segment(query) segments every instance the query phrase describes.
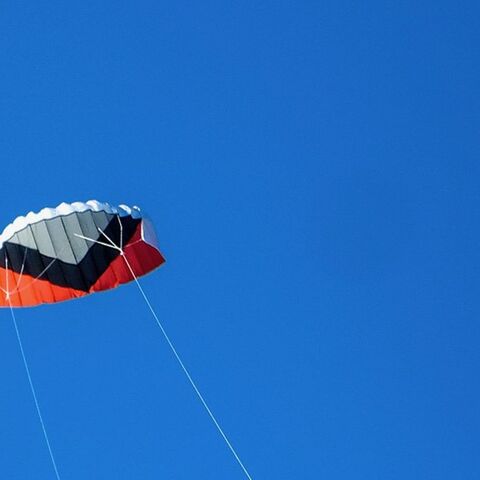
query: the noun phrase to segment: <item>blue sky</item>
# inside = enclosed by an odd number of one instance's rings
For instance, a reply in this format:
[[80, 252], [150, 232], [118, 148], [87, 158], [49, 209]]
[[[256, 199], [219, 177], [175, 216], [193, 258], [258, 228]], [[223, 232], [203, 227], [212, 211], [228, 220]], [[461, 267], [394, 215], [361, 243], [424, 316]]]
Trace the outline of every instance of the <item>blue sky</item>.
[[[479, 257], [479, 6], [474, 2], [183, 2], [19, 2], [2, 5], [0, 16], [0, 149], [2, 177], [0, 223], [5, 226], [18, 215], [67, 201], [91, 199], [140, 205], [154, 220], [167, 265], [142, 282], [183, 358], [255, 479], [479, 479], [480, 338], [478, 289]], [[245, 478], [191, 390], [134, 285], [74, 302], [18, 311], [17, 318], [62, 479], [240, 479]], [[10, 480], [54, 479], [8, 312], [3, 310], [0, 323], [0, 477]]]

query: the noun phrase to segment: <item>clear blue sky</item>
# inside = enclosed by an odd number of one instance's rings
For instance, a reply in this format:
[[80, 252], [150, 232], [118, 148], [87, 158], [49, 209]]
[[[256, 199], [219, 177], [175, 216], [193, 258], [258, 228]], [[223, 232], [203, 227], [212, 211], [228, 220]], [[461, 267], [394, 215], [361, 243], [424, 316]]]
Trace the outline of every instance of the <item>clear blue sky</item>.
[[[155, 222], [167, 264], [143, 283], [183, 358], [256, 480], [381, 479], [478, 479], [480, 431], [479, 214], [480, 9], [477, 2], [212, 1], [200, 2], [135, 1], [4, 2], [0, 15], [0, 148], [2, 176], [0, 222], [4, 226], [18, 215], [63, 201], [90, 200], [139, 204]], [[61, 305], [18, 311], [18, 320], [62, 479], [237, 480], [245, 478], [194, 395], [134, 286], [130, 286]], [[0, 317], [0, 477], [7, 480], [54, 479], [8, 312]]]

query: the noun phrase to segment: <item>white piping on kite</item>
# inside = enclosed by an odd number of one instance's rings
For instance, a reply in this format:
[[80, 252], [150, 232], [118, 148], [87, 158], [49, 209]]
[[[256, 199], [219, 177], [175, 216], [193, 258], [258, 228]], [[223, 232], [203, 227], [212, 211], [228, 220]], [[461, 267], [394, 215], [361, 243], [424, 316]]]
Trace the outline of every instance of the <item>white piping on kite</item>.
[[30, 212], [26, 215], [17, 217], [13, 222], [6, 227], [0, 236], [0, 247], [14, 235], [30, 225], [38, 222], [60, 216], [65, 216], [76, 212], [81, 213], [89, 210], [94, 212], [103, 211], [109, 214], [117, 214], [121, 217], [130, 216], [135, 219], [142, 218], [141, 210], [136, 206], [130, 207], [123, 204], [117, 206], [113, 206], [108, 203], [100, 202], [96, 200], [90, 200], [86, 202], [74, 202], [70, 204], [64, 202], [60, 204], [55, 208], [45, 208], [37, 212]]

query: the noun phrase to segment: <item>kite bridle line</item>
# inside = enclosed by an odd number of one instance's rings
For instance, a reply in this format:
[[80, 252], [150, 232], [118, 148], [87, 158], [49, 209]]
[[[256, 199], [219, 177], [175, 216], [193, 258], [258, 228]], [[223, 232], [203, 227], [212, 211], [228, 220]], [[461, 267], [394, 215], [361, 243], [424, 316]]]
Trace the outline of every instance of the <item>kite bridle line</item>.
[[[150, 301], [142, 287], [127, 257], [123, 248], [123, 242], [122, 235], [123, 229], [120, 217], [117, 217], [120, 224], [120, 246], [116, 245], [110, 237], [100, 228], [97, 229], [105, 238], [109, 242], [102, 242], [77, 234], [75, 236], [94, 243], [109, 247], [118, 251], [123, 258], [146, 304], [162, 333], [174, 355], [180, 366], [201, 402], [218, 431], [246, 476], [248, 480], [252, 480], [251, 476], [231, 443], [214, 415], [200, 391], [189, 372], [157, 315]], [[125, 248], [128, 248], [128, 244]]]
[[[6, 299], [9, 305], [12, 319], [25, 369], [28, 379], [31, 391], [43, 433], [57, 480], [61, 480], [51, 446], [45, 425], [35, 390], [28, 363], [24, 350], [23, 345], [17, 323], [14, 311], [11, 301], [11, 292], [9, 291], [8, 270], [8, 258], [5, 254], [6, 276], [6, 290], [2, 289], [5, 293]], [[25, 253], [23, 262], [25, 263], [26, 255]], [[23, 272], [23, 265], [22, 266], [22, 274]], [[18, 287], [18, 281], [16, 287]]]
[[[21, 282], [24, 271], [28, 249], [25, 247], [24, 257], [23, 258], [22, 265], [19, 277], [16, 283], [15, 289], [10, 291], [8, 287], [8, 275], [6, 278], [6, 289], [0, 287], [0, 291], [2, 291], [6, 296], [7, 302], [11, 296], [11, 295], [18, 294], [27, 289], [28, 289], [42, 277], [53, 265], [58, 258], [53, 258], [43, 270], [40, 274], [35, 277], [31, 282], [21, 288], [20, 287]], [[62, 247], [57, 254], [57, 256], [62, 254], [65, 250], [66, 246]], [[8, 258], [5, 254], [6, 265], [8, 265]]]

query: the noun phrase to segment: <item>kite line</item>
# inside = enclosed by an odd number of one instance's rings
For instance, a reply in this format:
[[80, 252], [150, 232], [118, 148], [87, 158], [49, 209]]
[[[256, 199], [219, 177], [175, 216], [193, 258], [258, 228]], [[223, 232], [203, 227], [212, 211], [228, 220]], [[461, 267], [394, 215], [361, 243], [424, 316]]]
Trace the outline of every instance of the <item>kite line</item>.
[[122, 253], [124, 260], [132, 274], [137, 286], [161, 331], [185, 374], [207, 412], [232, 453], [249, 480], [252, 480], [252, 478], [230, 442], [205, 400], [184, 364], [158, 317], [140, 283], [125, 255]]
[[[145, 302], [168, 344], [180, 366], [215, 426], [246, 476], [249, 480], [253, 479], [222, 428], [216, 418], [186, 367], [164, 327], [162, 323], [159, 319], [149, 299], [139, 281], [132, 267], [125, 254], [123, 247], [117, 245], [112, 240], [102, 229], [98, 228], [99, 232], [105, 237], [109, 244], [95, 240], [82, 235], [74, 234], [78, 237], [88, 241], [110, 247], [118, 251], [123, 258]], [[116, 217], [119, 219], [121, 232], [122, 228], [120, 217]], [[122, 239], [120, 245], [122, 245]]]
[[[45, 425], [39, 404], [30, 371], [27, 359], [24, 350], [23, 345], [11, 301], [8, 283], [8, 256], [5, 257], [6, 267], [6, 299], [9, 305], [12, 319], [16, 334], [19, 346], [25, 369], [34, 401], [36, 409], [40, 422], [43, 433], [48, 449], [57, 480], [61, 480], [51, 446]], [[23, 266], [22, 271], [23, 273]]]

